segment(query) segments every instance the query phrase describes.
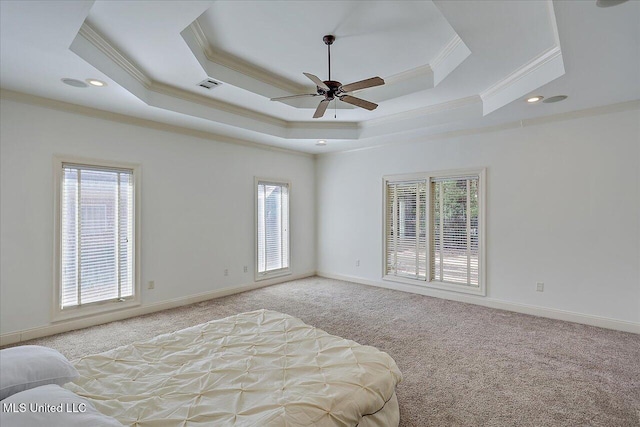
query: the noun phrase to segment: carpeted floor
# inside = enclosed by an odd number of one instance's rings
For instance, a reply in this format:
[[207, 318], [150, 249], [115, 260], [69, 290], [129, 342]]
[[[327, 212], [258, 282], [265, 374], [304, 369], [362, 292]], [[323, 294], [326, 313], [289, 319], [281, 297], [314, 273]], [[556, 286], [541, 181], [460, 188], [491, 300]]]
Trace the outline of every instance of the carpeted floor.
[[328, 332], [385, 350], [395, 359], [405, 378], [397, 390], [401, 413], [401, 426], [640, 426], [640, 335], [541, 318], [455, 302], [339, 281], [313, 277], [140, 317], [35, 340], [28, 343], [49, 346], [57, 349], [71, 359], [241, 312], [264, 308], [288, 313]]

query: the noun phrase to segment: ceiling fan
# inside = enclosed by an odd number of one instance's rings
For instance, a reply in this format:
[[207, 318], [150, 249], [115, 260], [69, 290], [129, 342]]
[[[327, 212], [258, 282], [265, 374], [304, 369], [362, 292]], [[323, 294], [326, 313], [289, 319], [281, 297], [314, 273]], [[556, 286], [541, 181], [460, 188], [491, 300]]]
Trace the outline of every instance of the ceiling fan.
[[335, 40], [335, 36], [331, 35], [326, 35], [322, 38], [328, 49], [328, 80], [324, 81], [312, 74], [308, 73], [302, 73], [316, 85], [317, 89], [317, 93], [311, 94], [304, 94], [287, 96], [275, 98], [271, 98], [271, 102], [286, 99], [308, 97], [324, 96], [324, 100], [321, 100], [312, 118], [319, 118], [323, 116], [330, 102], [336, 98], [344, 102], [372, 111], [379, 105], [347, 94], [350, 92], [357, 90], [383, 85], [385, 84], [384, 80], [379, 77], [374, 77], [345, 85], [342, 85], [340, 82], [331, 80], [331, 68], [330, 47]]

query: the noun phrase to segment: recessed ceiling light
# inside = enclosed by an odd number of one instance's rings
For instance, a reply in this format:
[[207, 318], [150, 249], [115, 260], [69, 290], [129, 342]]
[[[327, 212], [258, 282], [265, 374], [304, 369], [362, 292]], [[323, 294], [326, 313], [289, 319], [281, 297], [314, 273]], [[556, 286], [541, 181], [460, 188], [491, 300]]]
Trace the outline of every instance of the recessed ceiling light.
[[97, 87], [103, 87], [108, 85], [104, 82], [96, 79], [89, 79], [85, 80], [91, 85]]
[[318, 140], [316, 143], [316, 145], [320, 146], [324, 146], [326, 145], [326, 141], [324, 140]]
[[536, 103], [540, 101], [545, 97], [542, 96], [534, 96], [527, 98], [526, 102], [529, 103]]
[[551, 97], [545, 99], [543, 102], [544, 103], [553, 103], [562, 101], [568, 98], [568, 96], [564, 95], [559, 95]]
[[618, 5], [623, 3], [627, 1], [628, 0], [597, 0], [596, 2], [596, 6], [604, 8]]
[[87, 84], [84, 82], [76, 79], [68, 78], [64, 78], [60, 80], [66, 84], [74, 87], [81, 88], [86, 88]]

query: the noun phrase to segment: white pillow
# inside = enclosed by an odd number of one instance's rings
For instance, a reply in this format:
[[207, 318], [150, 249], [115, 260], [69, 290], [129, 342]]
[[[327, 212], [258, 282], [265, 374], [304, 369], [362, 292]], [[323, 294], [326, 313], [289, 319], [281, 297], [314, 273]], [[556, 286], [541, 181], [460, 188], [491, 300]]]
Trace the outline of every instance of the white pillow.
[[0, 407], [0, 425], [5, 426], [38, 427], [44, 426], [51, 427], [83, 427], [87, 426], [106, 427], [122, 427], [122, 424], [115, 419], [98, 412], [92, 404], [86, 399], [77, 395], [71, 391], [54, 384], [50, 384], [31, 389], [14, 394], [3, 401]]
[[27, 345], [0, 350], [0, 401], [18, 392], [43, 385], [50, 384], [62, 385], [77, 378], [79, 373], [62, 354], [53, 349], [41, 346]]

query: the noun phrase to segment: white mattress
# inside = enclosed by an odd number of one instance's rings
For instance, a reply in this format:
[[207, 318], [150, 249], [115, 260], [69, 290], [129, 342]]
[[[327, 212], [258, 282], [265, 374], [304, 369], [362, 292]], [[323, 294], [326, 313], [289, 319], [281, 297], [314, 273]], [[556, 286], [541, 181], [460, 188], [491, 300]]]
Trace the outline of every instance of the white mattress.
[[98, 410], [117, 419], [125, 425], [158, 426], [210, 425], [221, 426], [353, 426], [398, 425], [399, 417], [395, 389], [402, 377], [393, 359], [387, 354], [369, 346], [363, 346], [312, 327], [291, 316], [273, 311], [259, 310], [225, 318], [83, 358], [74, 363], [81, 377], [66, 387], [91, 400]]

